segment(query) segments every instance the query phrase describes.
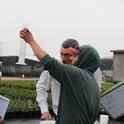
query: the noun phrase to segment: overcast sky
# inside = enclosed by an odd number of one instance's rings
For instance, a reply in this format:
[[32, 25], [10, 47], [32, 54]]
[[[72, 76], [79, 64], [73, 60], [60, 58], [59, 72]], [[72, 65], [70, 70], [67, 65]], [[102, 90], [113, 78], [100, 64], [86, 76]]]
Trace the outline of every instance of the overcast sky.
[[[2, 55], [19, 55], [19, 46], [20, 44], [19, 31], [21, 28], [23, 22], [28, 23], [28, 28], [32, 31], [35, 38], [42, 47], [51, 55], [55, 57], [59, 57], [59, 49], [62, 41], [69, 38], [73, 38], [79, 41], [80, 45], [89, 44], [95, 47], [98, 51], [101, 57], [112, 56], [110, 50], [117, 49], [124, 49], [124, 0], [0, 0], [0, 42], [2, 42]], [[33, 53], [28, 44], [26, 52], [26, 55], [32, 56]]]

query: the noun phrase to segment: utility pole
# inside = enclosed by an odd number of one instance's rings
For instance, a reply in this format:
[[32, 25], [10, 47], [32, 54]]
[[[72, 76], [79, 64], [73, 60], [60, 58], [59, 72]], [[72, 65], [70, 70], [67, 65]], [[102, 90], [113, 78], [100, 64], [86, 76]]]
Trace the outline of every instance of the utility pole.
[[1, 82], [2, 72], [2, 62], [0, 60], [0, 80]]
[[[3, 42], [0, 42], [0, 55], [2, 61], [2, 55], [3, 46]], [[0, 80], [1, 82], [2, 72], [2, 62], [1, 60], [0, 62]]]
[[2, 58], [3, 46], [3, 42], [1, 40], [0, 45], [0, 55]]

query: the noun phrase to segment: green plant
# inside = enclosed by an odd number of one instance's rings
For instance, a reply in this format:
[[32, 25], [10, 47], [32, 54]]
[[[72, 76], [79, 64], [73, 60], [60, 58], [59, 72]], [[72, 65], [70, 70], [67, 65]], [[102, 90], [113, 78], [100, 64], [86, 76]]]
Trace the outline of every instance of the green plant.
[[10, 112], [17, 111], [27, 111], [38, 110], [39, 108], [39, 107], [36, 101], [36, 86], [37, 80], [30, 81], [24, 80], [26, 81], [18, 80], [14, 81], [16, 80], [11, 81], [13, 80], [3, 80], [1, 81], [0, 82], [0, 94], [10, 99], [10, 103], [8, 108], [7, 110], [8, 112], [12, 111]]
[[101, 87], [101, 91], [104, 92], [109, 89], [113, 86], [116, 85], [112, 82], [105, 82], [103, 83], [102, 83]]

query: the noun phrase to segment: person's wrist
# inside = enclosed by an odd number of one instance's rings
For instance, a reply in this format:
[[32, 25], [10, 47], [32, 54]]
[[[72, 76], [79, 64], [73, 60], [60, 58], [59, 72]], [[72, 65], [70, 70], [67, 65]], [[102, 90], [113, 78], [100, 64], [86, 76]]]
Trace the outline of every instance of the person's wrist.
[[29, 45], [32, 46], [37, 43], [36, 42], [33, 38], [31, 41], [30, 39]]

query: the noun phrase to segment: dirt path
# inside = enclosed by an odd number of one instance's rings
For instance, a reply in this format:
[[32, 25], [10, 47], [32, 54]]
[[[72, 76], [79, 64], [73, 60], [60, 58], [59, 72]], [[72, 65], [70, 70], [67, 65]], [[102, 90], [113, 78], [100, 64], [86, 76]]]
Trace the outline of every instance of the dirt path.
[[1, 77], [1, 80], [38, 80], [40, 78], [28, 78], [16, 77]]

